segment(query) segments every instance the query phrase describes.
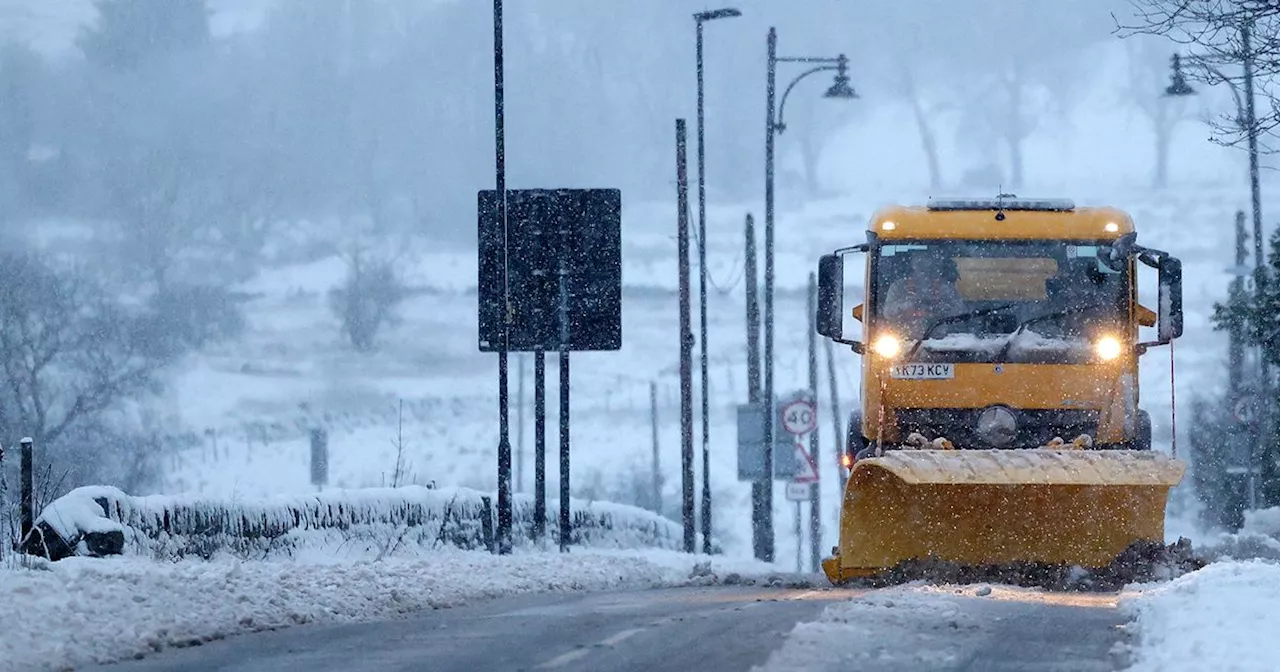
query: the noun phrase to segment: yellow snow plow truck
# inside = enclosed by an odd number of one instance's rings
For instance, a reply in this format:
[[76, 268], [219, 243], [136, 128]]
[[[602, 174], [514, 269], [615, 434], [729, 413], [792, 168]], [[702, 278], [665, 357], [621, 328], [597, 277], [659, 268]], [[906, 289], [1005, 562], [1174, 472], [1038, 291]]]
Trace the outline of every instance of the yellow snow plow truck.
[[[1115, 207], [1079, 208], [1066, 199], [1024, 199], [1003, 195], [995, 199], [933, 199], [924, 207], [890, 207], [877, 212], [868, 224], [867, 242], [821, 257], [816, 322], [819, 333], [862, 355], [861, 406], [850, 418], [843, 463], [850, 469], [841, 506], [839, 544], [822, 566], [836, 585], [933, 560], [961, 567], [1040, 565], [1086, 569], [1106, 568], [1136, 544], [1163, 544], [1166, 497], [1183, 476], [1186, 464], [1152, 449], [1151, 420], [1139, 407], [1138, 360], [1150, 347], [1169, 344], [1182, 333], [1181, 262], [1167, 253], [1138, 245], [1131, 217]], [[854, 252], [866, 254], [862, 303], [844, 312], [845, 262], [858, 260]], [[1156, 269], [1156, 311], [1138, 304], [1139, 266]], [[860, 341], [846, 338], [845, 317], [861, 323]], [[1139, 327], [1155, 327], [1146, 342]]]

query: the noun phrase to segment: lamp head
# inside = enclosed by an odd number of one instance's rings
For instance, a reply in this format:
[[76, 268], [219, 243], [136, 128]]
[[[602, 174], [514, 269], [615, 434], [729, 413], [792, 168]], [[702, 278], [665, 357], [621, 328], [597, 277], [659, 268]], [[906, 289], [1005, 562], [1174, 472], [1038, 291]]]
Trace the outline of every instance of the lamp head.
[[838, 57], [837, 72], [834, 82], [825, 93], [823, 97], [838, 99], [857, 99], [859, 96], [850, 84], [847, 74], [847, 57], [842, 54]]
[[1171, 59], [1171, 68], [1172, 72], [1170, 76], [1171, 83], [1164, 91], [1166, 96], [1185, 96], [1192, 95], [1196, 92], [1186, 81], [1184, 74], [1182, 72], [1180, 55], [1175, 53]]
[[700, 23], [706, 21], [724, 18], [732, 18], [741, 16], [741, 12], [734, 8], [721, 8], [723, 9], [712, 10], [696, 13], [694, 16], [695, 20]]

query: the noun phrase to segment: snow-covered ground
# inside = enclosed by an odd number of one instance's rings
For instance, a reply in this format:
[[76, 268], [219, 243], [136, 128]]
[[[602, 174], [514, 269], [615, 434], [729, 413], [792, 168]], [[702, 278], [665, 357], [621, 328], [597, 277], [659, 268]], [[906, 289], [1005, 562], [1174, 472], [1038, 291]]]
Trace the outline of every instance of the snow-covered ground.
[[1168, 583], [1134, 587], [1137, 594], [1121, 600], [1120, 610], [1135, 620], [1129, 627], [1138, 641], [1134, 647], [1132, 672], [1187, 672], [1205, 670], [1228, 672], [1272, 672], [1280, 667], [1280, 564], [1262, 560], [1218, 562]]
[[520, 552], [506, 557], [471, 551], [443, 550], [415, 557], [337, 557], [329, 552], [285, 562], [247, 562], [235, 560], [160, 562], [130, 558], [92, 559], [75, 558], [28, 568], [0, 568], [0, 601], [7, 614], [21, 614], [0, 624], [0, 672], [54, 669], [133, 658], [166, 648], [189, 645], [238, 634], [309, 623], [366, 621], [392, 618], [419, 610], [450, 607], [480, 600], [536, 592], [638, 588], [701, 582], [694, 565], [710, 561], [712, 572], [767, 573], [771, 567], [752, 561], [655, 551], [637, 552], [579, 551], [568, 553]]
[[1239, 534], [1214, 536], [1200, 551], [1215, 560], [1206, 567], [1166, 582], [1126, 586], [1119, 594], [1050, 592], [1006, 586], [932, 586], [919, 582], [876, 591], [863, 591], [846, 601], [828, 606], [816, 621], [798, 624], [760, 672], [775, 670], [889, 669], [949, 669], [975, 654], [975, 648], [1001, 636], [1000, 621], [1011, 614], [992, 610], [981, 597], [997, 602], [1118, 608], [1128, 639], [1115, 653], [1129, 663], [1131, 672], [1184, 672], [1207, 670], [1270, 672], [1280, 668], [1280, 508], [1249, 513]]
[[1168, 582], [1130, 586], [1118, 606], [1132, 621], [1128, 628], [1132, 635], [1132, 672], [1208, 670], [1263, 672], [1280, 668], [1280, 581], [1280, 507], [1247, 513], [1244, 526], [1238, 534], [1205, 535], [1202, 551], [1216, 560], [1203, 569]]

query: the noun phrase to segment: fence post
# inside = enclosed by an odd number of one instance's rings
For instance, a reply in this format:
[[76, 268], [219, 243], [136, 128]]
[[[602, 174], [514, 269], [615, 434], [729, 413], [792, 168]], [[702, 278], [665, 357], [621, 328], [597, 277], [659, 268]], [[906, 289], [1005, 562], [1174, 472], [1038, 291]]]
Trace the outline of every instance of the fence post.
[[481, 496], [482, 508], [481, 522], [482, 530], [482, 534], [487, 552], [494, 553], [494, 531], [493, 527], [491, 499], [487, 496]]
[[329, 456], [327, 432], [322, 428], [312, 428], [310, 439], [310, 460], [311, 482], [320, 492], [328, 484], [329, 468]]
[[21, 477], [20, 510], [21, 514], [20, 543], [25, 541], [29, 536], [34, 526], [34, 495], [33, 440], [29, 437], [24, 437], [20, 443], [20, 461]]

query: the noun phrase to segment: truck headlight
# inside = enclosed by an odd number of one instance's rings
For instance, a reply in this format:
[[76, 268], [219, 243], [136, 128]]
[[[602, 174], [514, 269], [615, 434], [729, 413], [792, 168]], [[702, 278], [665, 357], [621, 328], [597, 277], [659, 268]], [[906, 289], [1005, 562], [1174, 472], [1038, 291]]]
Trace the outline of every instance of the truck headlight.
[[901, 349], [900, 341], [892, 335], [888, 334], [880, 335], [873, 343], [872, 350], [879, 356], [888, 359], [892, 359], [898, 355]]
[[1113, 336], [1103, 336], [1094, 343], [1094, 349], [1096, 354], [1103, 360], [1113, 360], [1120, 356], [1123, 350], [1123, 346], [1119, 340]]

